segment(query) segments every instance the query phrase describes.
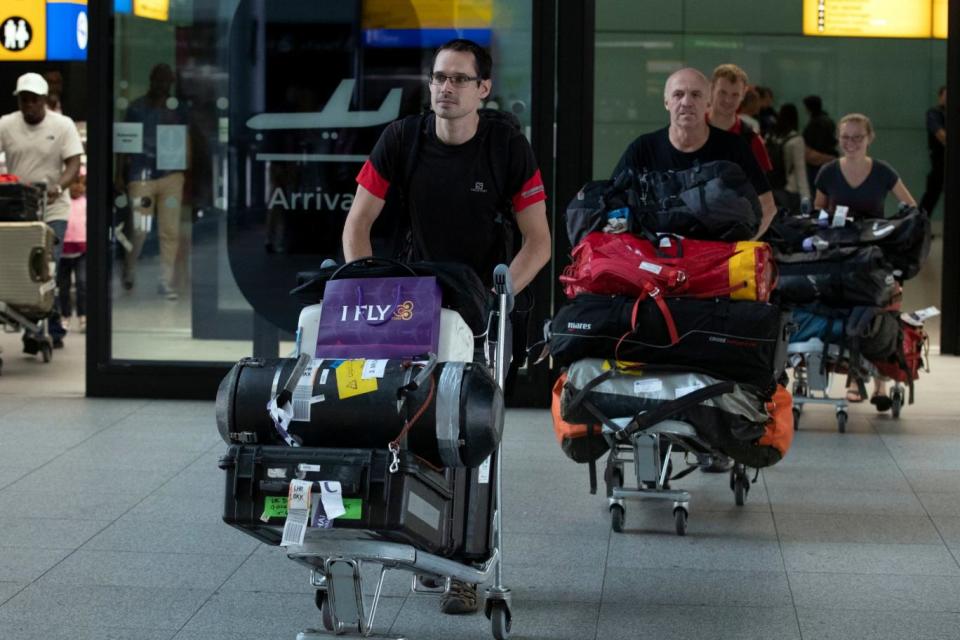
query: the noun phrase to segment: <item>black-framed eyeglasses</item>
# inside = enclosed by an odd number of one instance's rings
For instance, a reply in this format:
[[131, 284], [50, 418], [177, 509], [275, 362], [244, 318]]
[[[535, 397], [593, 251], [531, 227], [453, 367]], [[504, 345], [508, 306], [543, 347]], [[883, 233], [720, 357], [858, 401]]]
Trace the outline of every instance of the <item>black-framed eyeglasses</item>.
[[455, 88], [462, 88], [473, 82], [479, 83], [482, 79], [477, 76], [469, 76], [462, 74], [447, 75], [439, 72], [434, 72], [428, 75], [428, 82], [433, 85], [438, 86], [443, 86], [448, 80]]

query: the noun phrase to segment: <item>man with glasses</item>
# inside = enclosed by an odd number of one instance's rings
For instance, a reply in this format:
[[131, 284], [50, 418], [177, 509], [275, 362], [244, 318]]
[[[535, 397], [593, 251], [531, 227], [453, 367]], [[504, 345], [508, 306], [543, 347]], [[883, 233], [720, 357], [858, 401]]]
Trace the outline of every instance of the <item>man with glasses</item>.
[[[417, 158], [407, 185], [403, 167], [411, 140], [403, 140], [403, 120], [388, 125], [357, 177], [358, 187], [343, 232], [343, 250], [347, 261], [371, 255], [370, 229], [383, 209], [390, 188], [403, 189], [411, 223], [412, 259], [460, 262], [471, 266], [485, 284], [491, 284], [493, 266], [508, 258], [516, 292], [527, 286], [551, 257], [551, 245], [542, 180], [531, 147], [521, 132], [498, 120], [481, 117], [478, 110], [491, 91], [491, 56], [473, 41], [458, 39], [445, 44], [436, 51], [429, 81], [432, 113], [423, 118], [424, 128], [419, 134]], [[503, 201], [509, 200], [523, 243], [515, 256], [502, 256], [499, 210]], [[493, 163], [500, 163], [499, 171], [493, 171]]]
[[[525, 288], [551, 257], [551, 237], [546, 217], [545, 192], [532, 150], [522, 132], [498, 118], [482, 117], [478, 111], [483, 100], [490, 96], [492, 60], [488, 52], [472, 41], [459, 39], [444, 44], [435, 53], [429, 81], [432, 113], [391, 123], [381, 136], [357, 177], [358, 187], [343, 232], [343, 252], [347, 261], [373, 255], [369, 231], [382, 211], [389, 192], [402, 194], [411, 226], [409, 254], [413, 260], [451, 261], [468, 264], [488, 287], [492, 284], [492, 272], [497, 263], [508, 261], [516, 292]], [[454, 579], [441, 599], [441, 610], [447, 614], [471, 613], [477, 610], [476, 586]], [[502, 214], [512, 215], [523, 241], [516, 255], [506, 255]], [[418, 132], [405, 137], [408, 122], [418, 122]], [[415, 163], [409, 167], [411, 145], [416, 145]]]

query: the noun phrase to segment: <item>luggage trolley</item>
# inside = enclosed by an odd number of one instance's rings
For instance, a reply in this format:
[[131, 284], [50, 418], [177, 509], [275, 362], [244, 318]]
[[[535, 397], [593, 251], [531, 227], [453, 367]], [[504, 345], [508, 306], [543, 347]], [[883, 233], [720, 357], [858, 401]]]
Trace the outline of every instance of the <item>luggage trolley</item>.
[[[24, 339], [24, 352], [33, 355], [39, 354], [44, 363], [49, 363], [53, 356], [53, 342], [47, 331], [47, 324], [50, 312], [34, 312], [8, 300], [0, 299], [0, 325], [6, 333], [28, 332]], [[28, 222], [39, 226], [45, 215], [45, 197], [39, 194], [45, 193], [45, 183], [39, 183], [32, 185], [16, 184], [22, 190], [36, 192], [37, 210], [28, 209], [24, 203], [17, 199], [0, 197], [0, 234], [4, 233], [3, 225], [9, 224], [13, 227], [19, 227]], [[31, 290], [34, 296], [38, 290], [35, 283], [42, 282], [43, 275], [47, 270], [43, 256], [31, 254], [27, 268], [29, 274], [25, 273], [23, 263], [6, 263], [0, 271], [0, 278], [14, 278], [19, 273], [21, 280], [7, 281], [3, 284], [13, 284], [18, 290], [18, 296], [22, 297], [25, 290]], [[46, 284], [39, 286], [41, 296], [55, 288], [55, 275], [56, 264]], [[10, 246], [0, 253], [7, 253], [9, 258]], [[0, 357], [0, 373], [4, 362]], [[13, 233], [21, 233], [22, 229]]]
[[[604, 474], [612, 531], [622, 532], [626, 513], [626, 499], [672, 501], [676, 532], [680, 537], [686, 534], [691, 499], [689, 491], [672, 489], [669, 482], [681, 478], [725, 455], [705, 441], [690, 423], [668, 418], [684, 408], [733, 391], [736, 383], [725, 381], [700, 389], [646, 412], [629, 417], [611, 418], [603, 415], [586, 400], [583, 406], [603, 424], [603, 436], [610, 446]], [[730, 472], [730, 488], [734, 491], [736, 506], [743, 506], [750, 486], [750, 481], [744, 464], [736, 462]], [[674, 474], [671, 457], [673, 453], [683, 453], [686, 461], [690, 455], [696, 459]], [[635, 488], [625, 488], [625, 467], [628, 463], [633, 465], [636, 482]]]
[[[322, 629], [306, 629], [297, 635], [297, 640], [336, 636], [386, 638], [402, 640], [403, 636], [374, 634], [373, 628], [386, 572], [391, 569], [413, 572], [411, 589], [415, 593], [443, 593], [452, 578], [477, 585], [493, 579], [493, 584], [486, 589], [484, 611], [491, 624], [493, 637], [499, 640], [508, 639], [512, 626], [511, 591], [503, 582], [502, 533], [502, 475], [500, 461], [503, 444], [499, 444], [489, 459], [493, 469], [491, 476], [494, 507], [492, 514], [492, 542], [487, 559], [474, 565], [428, 553], [414, 545], [386, 540], [364, 534], [361, 530], [308, 528], [303, 544], [287, 546], [287, 557], [310, 568], [310, 583], [315, 589], [315, 602], [321, 613]], [[508, 267], [500, 264], [493, 273], [498, 303], [496, 310], [491, 313], [491, 323], [496, 322], [496, 343], [488, 333], [486, 340], [488, 351], [495, 346], [491, 359], [497, 384], [502, 390], [509, 365], [511, 337], [508, 316], [513, 304], [513, 286]], [[372, 599], [369, 603], [364, 599], [362, 569], [364, 565], [380, 566], [379, 576]], [[442, 585], [438, 588], [424, 587], [424, 579]]]

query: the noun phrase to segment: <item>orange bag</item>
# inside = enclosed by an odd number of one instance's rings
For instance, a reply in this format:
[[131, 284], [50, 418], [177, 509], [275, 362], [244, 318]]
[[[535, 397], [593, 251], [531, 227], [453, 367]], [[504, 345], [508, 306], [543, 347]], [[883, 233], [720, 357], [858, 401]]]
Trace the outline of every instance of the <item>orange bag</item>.
[[779, 451], [782, 459], [786, 454], [792, 443], [794, 435], [794, 429], [792, 409], [792, 395], [784, 386], [778, 385], [771, 401], [766, 403], [766, 409], [771, 418], [767, 423], [765, 433], [758, 441], [759, 446], [771, 446]]
[[601, 457], [610, 448], [605, 440], [600, 434], [602, 428], [598, 425], [572, 424], [562, 419], [560, 405], [561, 394], [567, 379], [566, 373], [562, 373], [553, 386], [551, 402], [551, 410], [555, 435], [565, 454], [574, 461], [580, 463], [589, 463]]

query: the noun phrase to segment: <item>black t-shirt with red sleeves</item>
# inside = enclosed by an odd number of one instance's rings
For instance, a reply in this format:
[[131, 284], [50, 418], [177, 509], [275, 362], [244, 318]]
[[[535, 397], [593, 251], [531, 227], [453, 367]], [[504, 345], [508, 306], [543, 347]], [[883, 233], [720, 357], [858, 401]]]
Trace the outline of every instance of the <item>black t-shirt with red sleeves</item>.
[[[414, 258], [427, 260], [460, 262], [471, 266], [485, 283], [490, 283], [493, 267], [504, 250], [497, 244], [503, 241], [497, 213], [503, 203], [510, 202], [515, 213], [523, 215], [524, 209], [545, 199], [543, 184], [531, 147], [525, 137], [507, 124], [481, 117], [476, 136], [461, 145], [446, 145], [436, 137], [435, 114], [428, 114], [424, 119], [417, 155], [406, 196], [414, 239]], [[402, 141], [402, 120], [390, 124], [381, 136], [357, 177], [357, 182], [378, 198], [386, 199], [392, 187], [402, 189], [411, 141]], [[510, 131], [493, 131], [491, 127], [509, 127]], [[500, 163], [500, 169], [494, 174], [493, 163]]]

